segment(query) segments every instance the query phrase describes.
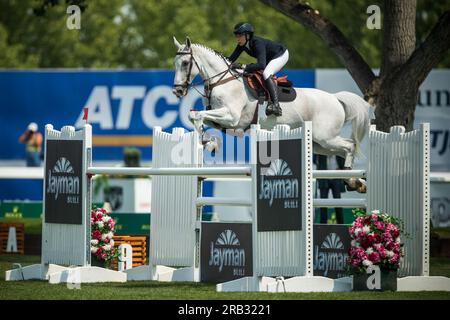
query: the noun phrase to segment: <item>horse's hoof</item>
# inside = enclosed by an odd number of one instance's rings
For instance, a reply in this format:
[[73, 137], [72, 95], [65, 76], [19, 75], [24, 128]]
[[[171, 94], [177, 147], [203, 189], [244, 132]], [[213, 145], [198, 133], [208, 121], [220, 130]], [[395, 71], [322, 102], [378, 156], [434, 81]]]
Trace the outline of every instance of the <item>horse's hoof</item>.
[[346, 187], [346, 190], [349, 191], [357, 191], [358, 187], [355, 179], [353, 178], [349, 178], [351, 179], [343, 180], [343, 181]]
[[215, 142], [211, 141], [207, 143], [206, 144], [205, 146], [206, 148], [209, 152], [214, 153], [218, 150], [218, 143], [214, 141]]
[[367, 191], [367, 190], [366, 186], [362, 185], [364, 186], [358, 187], [356, 191], [359, 193], [366, 193]]
[[364, 180], [358, 179], [357, 178], [356, 183], [357, 189], [355, 190], [359, 193], [366, 193], [367, 191], [367, 187]]

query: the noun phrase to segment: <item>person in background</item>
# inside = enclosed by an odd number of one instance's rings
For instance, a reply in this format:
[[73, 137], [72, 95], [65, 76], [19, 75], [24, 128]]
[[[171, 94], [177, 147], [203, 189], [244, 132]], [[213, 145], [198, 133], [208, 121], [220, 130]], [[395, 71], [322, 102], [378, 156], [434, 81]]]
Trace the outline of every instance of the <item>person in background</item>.
[[[341, 198], [341, 193], [346, 191], [345, 189], [345, 185], [342, 179], [319, 179], [318, 182], [318, 187], [320, 191], [320, 199], [328, 198], [329, 191], [331, 188], [333, 198]], [[315, 162], [317, 166], [317, 170], [332, 170], [341, 169], [344, 167], [345, 161], [344, 159], [338, 156], [329, 157], [322, 155], [315, 155]], [[327, 224], [328, 218], [328, 213], [327, 208], [320, 208], [320, 223]], [[343, 224], [343, 208], [335, 208], [337, 224]]]
[[32, 121], [28, 126], [26, 131], [20, 136], [19, 141], [20, 143], [24, 143], [26, 146], [26, 165], [29, 167], [39, 167], [41, 164], [41, 150], [42, 146], [43, 138], [42, 134], [38, 130], [38, 125]]

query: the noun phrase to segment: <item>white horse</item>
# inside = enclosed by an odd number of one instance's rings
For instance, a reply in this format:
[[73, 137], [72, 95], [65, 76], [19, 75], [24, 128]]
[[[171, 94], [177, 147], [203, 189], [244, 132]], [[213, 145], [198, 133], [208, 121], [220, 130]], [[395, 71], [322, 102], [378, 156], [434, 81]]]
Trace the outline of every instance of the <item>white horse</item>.
[[[278, 124], [286, 124], [293, 128], [301, 127], [304, 121], [312, 121], [314, 150], [316, 154], [331, 155], [338, 155], [345, 159], [345, 168], [352, 168], [354, 157], [359, 153], [360, 144], [368, 129], [370, 123], [369, 114], [371, 106], [358, 95], [344, 91], [332, 94], [314, 88], [295, 88], [298, 97], [293, 102], [279, 102], [283, 112], [281, 117], [271, 116], [266, 117], [264, 111], [257, 111], [257, 101], [246, 88], [240, 73], [230, 69], [230, 62], [221, 54], [200, 44], [192, 44], [187, 36], [185, 44], [180, 44], [174, 36], [174, 42], [178, 50], [174, 59], [175, 73], [173, 92], [177, 97], [185, 96], [195, 76], [199, 73], [207, 89], [212, 88], [205, 93], [204, 106], [210, 106], [210, 110], [198, 111], [191, 111], [189, 117], [198, 131], [203, 129], [203, 124], [224, 129], [234, 129], [237, 135], [242, 135], [251, 124], [256, 110], [261, 128], [269, 130]], [[341, 129], [347, 121], [352, 121], [352, 132], [351, 139], [340, 137]]]

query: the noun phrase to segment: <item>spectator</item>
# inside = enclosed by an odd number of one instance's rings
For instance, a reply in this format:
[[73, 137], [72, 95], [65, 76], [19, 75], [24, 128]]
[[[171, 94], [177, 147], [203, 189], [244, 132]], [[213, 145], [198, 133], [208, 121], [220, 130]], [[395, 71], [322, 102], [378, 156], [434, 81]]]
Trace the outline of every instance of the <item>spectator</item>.
[[[320, 193], [320, 198], [328, 198], [329, 191], [331, 188], [333, 198], [341, 198], [341, 193], [346, 191], [344, 183], [342, 179], [319, 179], [318, 182], [318, 186]], [[329, 157], [321, 155], [315, 155], [315, 161], [318, 170], [326, 170], [329, 168], [330, 170], [339, 169], [343, 169], [345, 161], [343, 158], [337, 156]], [[327, 208], [320, 208], [320, 223], [327, 224], [328, 218], [328, 213]], [[343, 224], [343, 208], [335, 208], [336, 215], [336, 219], [338, 224]]]
[[26, 144], [26, 165], [29, 167], [39, 167], [41, 164], [41, 150], [42, 146], [43, 138], [42, 134], [38, 132], [38, 125], [32, 121], [28, 126], [27, 130], [19, 137], [19, 142]]

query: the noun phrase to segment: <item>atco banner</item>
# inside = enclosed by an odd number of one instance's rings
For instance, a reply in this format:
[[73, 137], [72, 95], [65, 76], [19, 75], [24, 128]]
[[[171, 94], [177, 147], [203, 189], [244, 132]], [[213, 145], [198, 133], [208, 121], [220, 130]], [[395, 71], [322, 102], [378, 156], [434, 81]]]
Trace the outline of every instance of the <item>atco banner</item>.
[[[83, 108], [89, 108], [88, 120], [93, 129], [93, 160], [110, 160], [119, 161], [123, 159], [123, 148], [129, 146], [138, 148], [142, 151], [141, 160], [151, 160], [152, 131], [154, 126], [160, 126], [165, 131], [169, 132], [175, 127], [193, 128], [188, 119], [190, 109], [203, 110], [201, 95], [192, 88], [185, 97], [179, 99], [172, 92], [174, 77], [174, 70], [75, 70], [66, 70], [0, 71], [0, 109], [2, 113], [0, 120], [1, 150], [0, 160], [18, 160], [25, 159], [24, 146], [17, 141], [30, 122], [36, 122], [42, 134], [45, 124], [53, 124], [56, 129], [66, 125], [71, 125], [80, 128], [83, 123]], [[286, 75], [299, 87], [314, 87], [314, 70], [284, 70], [279, 75]], [[203, 85], [198, 85], [197, 90], [203, 93]]]

